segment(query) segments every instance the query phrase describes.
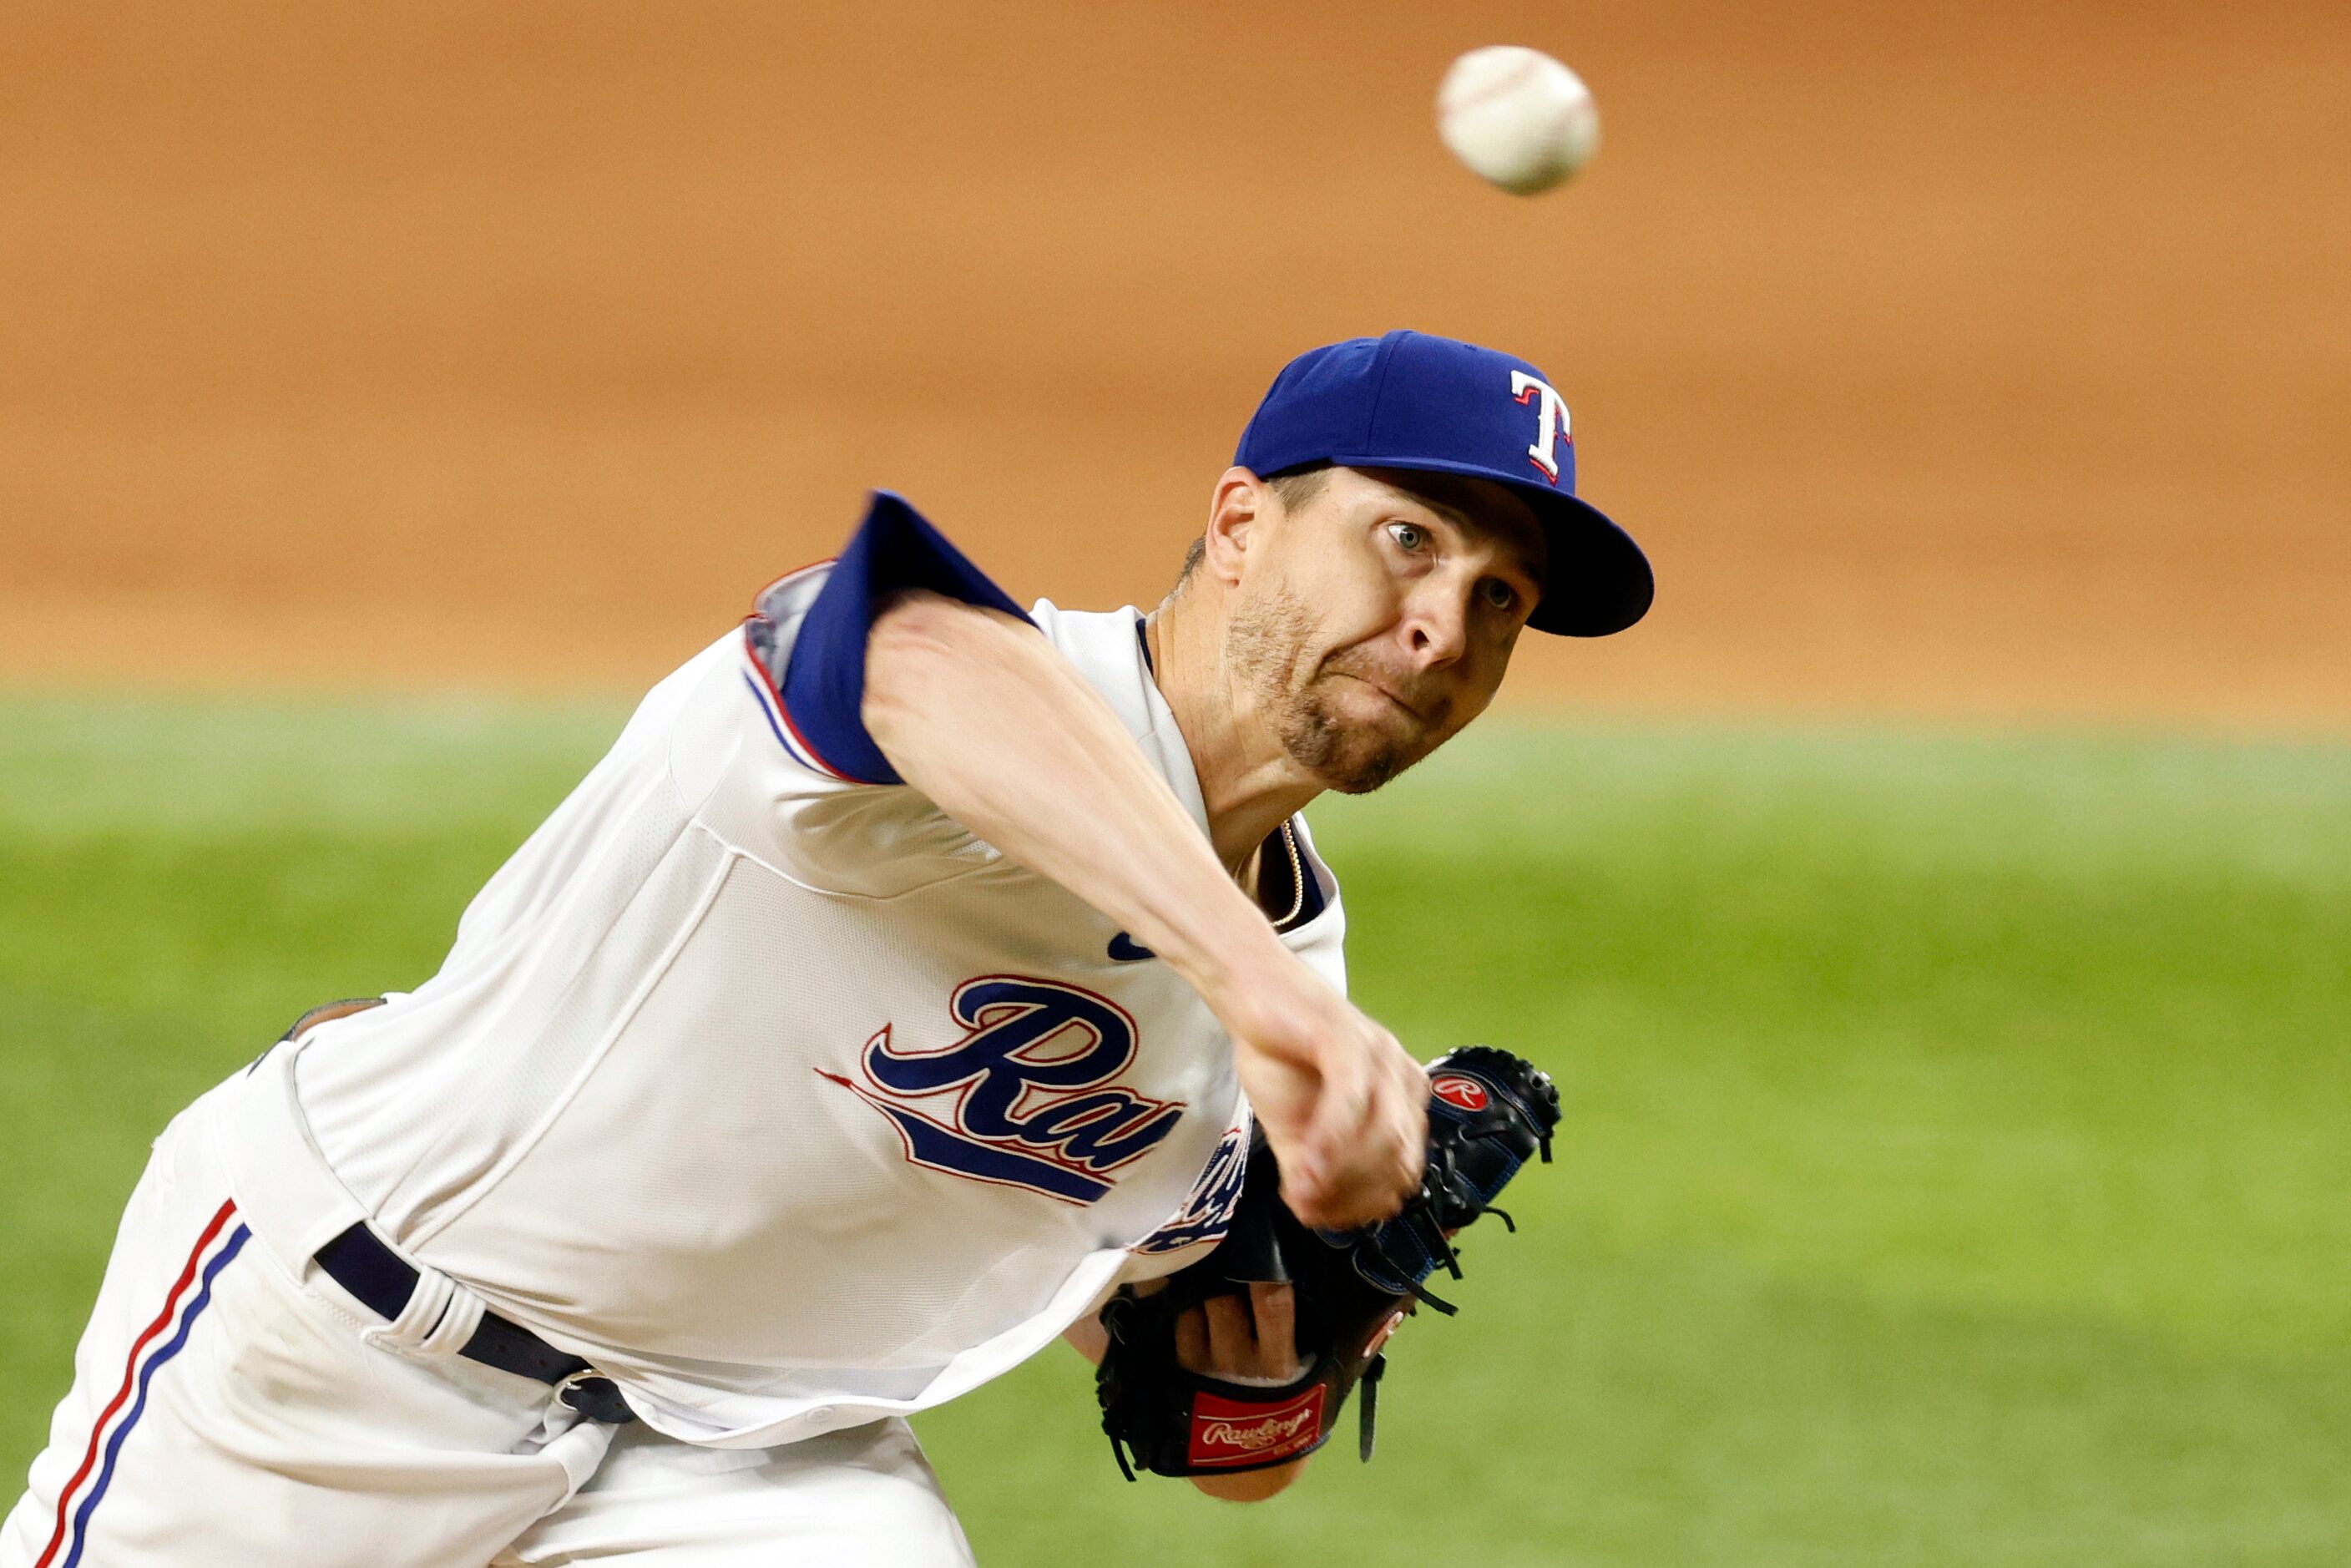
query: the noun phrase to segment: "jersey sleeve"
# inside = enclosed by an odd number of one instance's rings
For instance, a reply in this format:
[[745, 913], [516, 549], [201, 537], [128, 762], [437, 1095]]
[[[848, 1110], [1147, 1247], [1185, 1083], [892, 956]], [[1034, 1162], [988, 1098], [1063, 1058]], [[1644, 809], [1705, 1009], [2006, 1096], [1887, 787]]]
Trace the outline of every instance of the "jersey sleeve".
[[998, 862], [998, 855], [900, 779], [862, 721], [866, 647], [874, 617], [896, 592], [918, 588], [1036, 622], [902, 497], [877, 491], [864, 519], [837, 559], [785, 577], [764, 591], [740, 636], [736, 674], [710, 688], [706, 701], [721, 705], [681, 727], [672, 766], [704, 823], [805, 885], [852, 896], [885, 897]]
[[867, 731], [862, 716], [867, 644], [874, 618], [893, 593], [924, 589], [974, 605], [1003, 612], [1033, 625], [1026, 612], [902, 497], [876, 491], [864, 519], [812, 595], [800, 603], [790, 591], [802, 573], [784, 580], [765, 592], [745, 634], [777, 701], [780, 742], [836, 780], [892, 786], [903, 782]]

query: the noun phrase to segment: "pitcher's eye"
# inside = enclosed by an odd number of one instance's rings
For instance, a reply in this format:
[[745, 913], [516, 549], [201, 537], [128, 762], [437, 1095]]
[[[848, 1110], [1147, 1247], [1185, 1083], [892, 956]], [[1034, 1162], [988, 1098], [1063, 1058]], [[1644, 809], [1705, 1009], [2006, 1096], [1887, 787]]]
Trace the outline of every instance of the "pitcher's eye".
[[1427, 541], [1426, 532], [1417, 526], [1407, 522], [1396, 522], [1389, 525], [1390, 534], [1401, 549], [1408, 552], [1415, 552], [1424, 548]]
[[1514, 607], [1517, 601], [1517, 593], [1508, 583], [1500, 580], [1489, 578], [1480, 582], [1480, 592], [1489, 607], [1497, 611], [1507, 612]]

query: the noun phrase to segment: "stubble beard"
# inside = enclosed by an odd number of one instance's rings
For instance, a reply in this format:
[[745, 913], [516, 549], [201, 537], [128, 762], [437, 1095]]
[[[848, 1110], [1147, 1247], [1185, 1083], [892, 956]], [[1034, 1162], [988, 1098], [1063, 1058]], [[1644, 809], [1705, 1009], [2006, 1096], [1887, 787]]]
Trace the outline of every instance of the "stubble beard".
[[1309, 648], [1314, 622], [1302, 601], [1277, 589], [1238, 606], [1226, 632], [1227, 666], [1248, 686], [1289, 756], [1334, 790], [1353, 795], [1374, 791], [1427, 755], [1443, 737], [1441, 725], [1416, 725], [1408, 737], [1377, 731], [1348, 720], [1337, 708], [1332, 687], [1370, 664], [1355, 649], [1338, 649], [1318, 657]]

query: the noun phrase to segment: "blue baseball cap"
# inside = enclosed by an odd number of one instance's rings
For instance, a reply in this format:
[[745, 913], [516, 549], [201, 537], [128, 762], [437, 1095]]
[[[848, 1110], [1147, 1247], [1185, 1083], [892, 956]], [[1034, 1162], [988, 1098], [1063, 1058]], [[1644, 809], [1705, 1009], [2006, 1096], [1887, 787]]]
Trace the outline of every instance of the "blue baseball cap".
[[1574, 452], [1567, 406], [1545, 376], [1528, 361], [1468, 342], [1407, 330], [1320, 347], [1295, 359], [1281, 371], [1242, 434], [1234, 462], [1267, 478], [1317, 464], [1437, 472], [1492, 480], [1525, 498], [1550, 540], [1549, 582], [1527, 624], [1542, 632], [1593, 638], [1622, 631], [1640, 620], [1654, 601], [1654, 573], [1636, 542], [1607, 517], [1574, 495]]

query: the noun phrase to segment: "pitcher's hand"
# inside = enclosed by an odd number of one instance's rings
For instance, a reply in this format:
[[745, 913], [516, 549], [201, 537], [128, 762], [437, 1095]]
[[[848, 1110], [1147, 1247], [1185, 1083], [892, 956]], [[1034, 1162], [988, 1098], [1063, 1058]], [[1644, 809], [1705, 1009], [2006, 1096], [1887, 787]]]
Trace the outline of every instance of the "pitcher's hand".
[[1426, 1156], [1428, 1077], [1389, 1031], [1355, 1008], [1287, 949], [1279, 949], [1282, 962], [1263, 964], [1257, 973], [1205, 994], [1235, 1040], [1237, 1073], [1282, 1169], [1281, 1197], [1299, 1219], [1311, 1227], [1337, 1230], [1356, 1228], [1393, 1217], [1419, 1187]]
[[[1176, 1358], [1187, 1370], [1231, 1381], [1287, 1384], [1306, 1372], [1295, 1345], [1295, 1299], [1289, 1284], [1251, 1282], [1247, 1295], [1214, 1296], [1179, 1315], [1175, 1325]], [[1296, 1480], [1309, 1460], [1302, 1457], [1290, 1463], [1231, 1475], [1201, 1475], [1191, 1478], [1197, 1490], [1228, 1501], [1259, 1501], [1280, 1491]]]

